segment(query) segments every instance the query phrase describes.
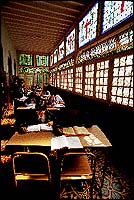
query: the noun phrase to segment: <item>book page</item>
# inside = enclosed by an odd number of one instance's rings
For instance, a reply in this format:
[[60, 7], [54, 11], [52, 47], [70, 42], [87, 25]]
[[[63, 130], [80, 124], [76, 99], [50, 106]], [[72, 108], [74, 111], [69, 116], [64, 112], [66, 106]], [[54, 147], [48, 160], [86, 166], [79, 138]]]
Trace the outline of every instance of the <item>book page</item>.
[[95, 146], [100, 147], [101, 146], [105, 146], [105, 144], [104, 144], [95, 136], [91, 133], [90, 132], [90, 136], [85, 136], [84, 139], [85, 139], [89, 146]]
[[83, 126], [79, 127], [80, 126], [73, 126], [73, 128], [75, 132], [76, 135], [90, 135], [89, 131]]
[[76, 135], [74, 130], [73, 127], [63, 127], [63, 134], [67, 136]]
[[71, 137], [66, 137], [66, 138], [68, 144], [68, 148], [71, 148], [69, 149], [73, 148], [80, 149], [78, 148], [83, 148], [83, 146], [80, 141], [79, 137], [75, 136], [77, 137], [69, 136]]
[[66, 136], [62, 135], [63, 136], [58, 136], [51, 139], [51, 150], [59, 149], [67, 147], [68, 149], [68, 143], [66, 139]]

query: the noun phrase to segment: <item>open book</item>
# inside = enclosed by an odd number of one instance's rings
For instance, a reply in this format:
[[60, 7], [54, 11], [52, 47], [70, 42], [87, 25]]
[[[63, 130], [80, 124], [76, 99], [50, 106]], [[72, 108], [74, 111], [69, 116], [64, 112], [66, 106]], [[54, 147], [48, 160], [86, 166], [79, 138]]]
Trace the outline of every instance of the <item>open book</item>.
[[63, 134], [66, 136], [89, 136], [90, 134], [88, 130], [83, 126], [79, 127], [80, 126], [75, 126], [71, 127], [63, 127]]
[[66, 148], [70, 148], [68, 149], [74, 148], [72, 149], [77, 148], [83, 148], [83, 146], [80, 141], [79, 138], [80, 137], [67, 137], [64, 135], [60, 136], [58, 136], [51, 139], [51, 150]]
[[47, 122], [46, 124], [42, 124], [30, 125], [27, 127], [27, 132], [34, 131], [43, 131], [41, 130], [48, 131], [53, 131], [53, 127], [48, 125]]

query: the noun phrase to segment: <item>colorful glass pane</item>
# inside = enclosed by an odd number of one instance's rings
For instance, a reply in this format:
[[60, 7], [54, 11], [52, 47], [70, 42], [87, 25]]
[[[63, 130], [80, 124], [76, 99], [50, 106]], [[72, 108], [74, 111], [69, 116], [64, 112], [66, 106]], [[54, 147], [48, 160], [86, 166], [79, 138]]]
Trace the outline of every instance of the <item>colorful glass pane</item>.
[[57, 87], [60, 87], [60, 75], [58, 71], [57, 74]]
[[133, 2], [131, 1], [105, 1], [104, 4], [103, 22], [102, 28], [103, 32], [102, 30], [103, 34], [106, 30], [107, 31], [115, 26], [125, 20], [129, 17], [133, 15]]
[[53, 64], [53, 56], [54, 58], [53, 53], [50, 57], [50, 66], [54, 65]]
[[85, 95], [92, 96], [93, 96], [93, 90], [94, 76], [94, 64], [88, 64], [90, 65], [86, 65], [85, 70]]
[[80, 47], [92, 40], [96, 38], [96, 34], [97, 20], [98, 4], [97, 2], [92, 8], [86, 15], [79, 23], [79, 47]]
[[68, 89], [72, 91], [73, 89], [73, 69], [68, 69]]
[[36, 55], [36, 66], [48, 66], [49, 64], [49, 56], [45, 55]]
[[82, 81], [83, 77], [82, 66], [78, 67], [76, 69], [75, 85], [75, 91], [79, 93], [82, 93]]
[[58, 60], [61, 60], [64, 56], [64, 40], [59, 46]]
[[114, 61], [114, 70], [113, 77], [112, 88], [111, 101], [114, 102], [125, 105], [133, 106], [133, 83], [132, 85], [133, 77], [133, 55], [127, 55], [129, 56], [124, 56], [116, 58]]
[[54, 64], [57, 63], [58, 59], [58, 50], [57, 48], [54, 52]]
[[74, 52], [75, 48], [75, 29], [73, 29], [73, 30], [66, 38], [66, 56], [73, 52]]
[[33, 62], [32, 58], [33, 60], [33, 58], [32, 54], [19, 54], [19, 65], [24, 66], [22, 65], [26, 66], [24, 65], [32, 66]]
[[104, 61], [97, 63], [96, 79], [96, 96], [97, 98], [106, 99], [107, 95], [108, 79], [108, 72], [109, 64], [109, 60], [105, 60], [107, 61]]

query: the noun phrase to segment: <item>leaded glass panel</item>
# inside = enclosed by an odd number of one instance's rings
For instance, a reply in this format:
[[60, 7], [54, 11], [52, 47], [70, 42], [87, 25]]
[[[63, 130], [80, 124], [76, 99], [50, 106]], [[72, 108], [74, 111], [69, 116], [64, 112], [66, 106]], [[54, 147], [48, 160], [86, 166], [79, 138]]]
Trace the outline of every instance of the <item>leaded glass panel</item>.
[[82, 85], [83, 77], [83, 73], [82, 66], [78, 67], [76, 69], [75, 85], [75, 91], [79, 93], [82, 93]]
[[73, 30], [66, 38], [66, 56], [73, 52], [74, 52], [75, 48], [75, 29], [73, 29]]
[[60, 74], [61, 73], [57, 72], [57, 87], [60, 87]]
[[31, 54], [19, 54], [19, 65], [21, 66], [25, 65], [24, 66], [26, 65], [31, 66], [33, 65], [33, 55]]
[[48, 66], [49, 64], [49, 56], [45, 55], [36, 55], [36, 66]]
[[90, 65], [86, 65], [85, 68], [85, 95], [92, 96], [93, 96], [93, 91], [94, 77], [94, 64], [88, 64]]
[[96, 79], [96, 87], [95, 94], [97, 98], [104, 99], [106, 100], [107, 96], [108, 79], [108, 74], [109, 64], [109, 60], [105, 60], [107, 61], [98, 62], [97, 64]]
[[72, 69], [68, 69], [68, 88], [71, 92], [73, 89], [73, 69], [71, 68]]
[[105, 1], [104, 4], [103, 22], [102, 27], [103, 33], [108, 30], [112, 28], [128, 18], [129, 17], [133, 15], [133, 2], [131, 1]]
[[79, 47], [80, 47], [92, 40], [96, 38], [96, 34], [97, 22], [98, 4], [97, 2], [92, 8], [86, 15], [79, 23]]
[[57, 63], [58, 59], [58, 50], [57, 48], [54, 52], [54, 64]]
[[58, 59], [59, 60], [61, 60], [64, 56], [64, 40], [59, 46]]
[[126, 55], [126, 56], [115, 58], [114, 63], [113, 79], [112, 84], [112, 88], [111, 101], [119, 104], [128, 105], [133, 107], [133, 55]]
[[60, 78], [60, 87], [64, 89], [67, 89], [67, 70], [63, 70], [65, 71], [61, 71]]

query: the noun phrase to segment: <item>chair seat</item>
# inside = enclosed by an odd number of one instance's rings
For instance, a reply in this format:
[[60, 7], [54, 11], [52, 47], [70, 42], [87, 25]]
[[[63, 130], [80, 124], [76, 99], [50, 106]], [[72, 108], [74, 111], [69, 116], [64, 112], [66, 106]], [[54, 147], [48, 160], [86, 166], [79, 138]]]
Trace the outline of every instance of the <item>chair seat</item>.
[[48, 175], [40, 174], [41, 175], [37, 174], [19, 174], [15, 175], [15, 177], [16, 181], [27, 180], [44, 180], [48, 181]]
[[87, 180], [92, 179], [92, 175], [86, 175], [88, 174], [84, 175], [79, 176], [81, 175], [78, 176], [78, 175], [75, 176], [62, 174], [62, 176], [60, 180], [62, 181], [65, 180]]
[[64, 175], [65, 176], [79, 177], [80, 179], [85, 177], [87, 176], [91, 176], [92, 175], [92, 171], [90, 166], [89, 165], [88, 159], [87, 155], [80, 156], [78, 155], [72, 155], [70, 156], [65, 158], [64, 162], [64, 166], [62, 168], [61, 175], [62, 179]]

